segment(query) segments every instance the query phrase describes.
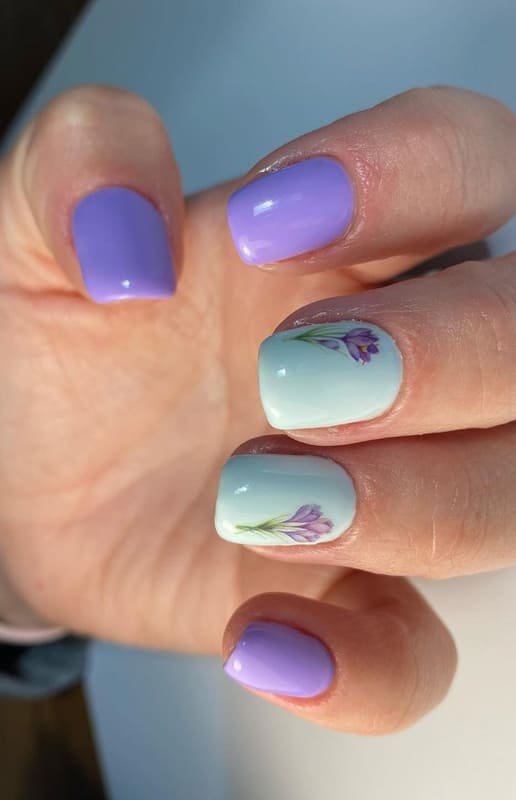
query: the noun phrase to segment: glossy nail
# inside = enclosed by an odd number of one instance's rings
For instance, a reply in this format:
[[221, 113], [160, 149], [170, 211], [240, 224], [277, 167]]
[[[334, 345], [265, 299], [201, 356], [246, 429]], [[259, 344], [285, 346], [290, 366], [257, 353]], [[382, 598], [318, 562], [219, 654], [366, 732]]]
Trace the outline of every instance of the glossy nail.
[[175, 290], [175, 278], [173, 262], [169, 247], [166, 227], [162, 217], [153, 205], [139, 193], [122, 187], [107, 187], [95, 191], [81, 199], [74, 208], [72, 219], [73, 239], [85, 286], [92, 299], [100, 303], [129, 299], [160, 298], [172, 295]]
[[336, 539], [349, 527], [355, 514], [356, 498], [354, 487], [349, 475], [341, 466], [329, 458], [300, 455], [257, 454], [234, 456], [227, 461], [221, 473], [215, 516], [215, 527], [220, 537], [235, 543], [259, 546], [275, 546], [312, 545]]
[[331, 684], [335, 671], [334, 661], [328, 650], [320, 640], [287, 625], [265, 621], [251, 623], [241, 636], [224, 666], [226, 674], [244, 686], [275, 694], [292, 697], [314, 697], [324, 692]]
[[303, 326], [274, 334], [262, 343], [259, 355], [259, 380], [262, 403], [269, 422], [275, 428], [290, 430], [331, 426], [371, 419], [385, 412], [393, 403], [400, 389], [402, 378], [402, 361], [400, 353], [392, 337], [379, 327], [368, 322], [350, 320], [337, 322]]
[[353, 191], [349, 175], [338, 161], [325, 157], [317, 157], [296, 163], [279, 170], [259, 177], [238, 190], [230, 197], [228, 205], [228, 222], [234, 242], [241, 258], [249, 264], [258, 265], [282, 260], [323, 247], [343, 234], [351, 221], [353, 210]]

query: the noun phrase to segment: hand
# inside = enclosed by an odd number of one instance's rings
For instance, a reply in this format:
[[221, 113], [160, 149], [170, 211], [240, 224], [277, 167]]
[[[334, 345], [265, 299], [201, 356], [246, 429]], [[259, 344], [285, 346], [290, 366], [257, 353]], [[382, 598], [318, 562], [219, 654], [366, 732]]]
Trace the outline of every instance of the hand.
[[[229, 624], [224, 648], [227, 657], [249, 621], [263, 618], [310, 632], [331, 651], [331, 685], [310, 701], [267, 693], [269, 699], [323, 724], [365, 732], [392, 731], [416, 719], [444, 695], [454, 671], [455, 651], [446, 629], [405, 580], [370, 573], [447, 575], [513, 563], [512, 428], [516, 405], [510, 365], [515, 359], [512, 258], [461, 266], [439, 276], [363, 292], [446, 247], [480, 238], [498, 227], [514, 213], [514, 117], [497, 102], [466, 91], [446, 89], [415, 90], [295, 141], [260, 165], [277, 167], [323, 154], [343, 163], [355, 188], [355, 207], [349, 228], [332, 244], [277, 264], [273, 275], [242, 265], [227, 230], [225, 205], [235, 183], [190, 198], [183, 221], [179, 181], [164, 129], [153, 109], [133, 95], [109, 89], [82, 88], [56, 99], [31, 125], [2, 165], [0, 177], [0, 349], [3, 361], [3, 388], [0, 412], [0, 512], [3, 616], [20, 623], [44, 620], [84, 633], [147, 646], [215, 652], [229, 615], [241, 606]], [[256, 350], [282, 317], [289, 329], [294, 323], [359, 318], [390, 333], [403, 359], [403, 381], [392, 407], [370, 421], [294, 432], [301, 445], [286, 437], [265, 438], [240, 450], [323, 454], [346, 467], [358, 495], [354, 521], [341, 537], [317, 547], [250, 549], [221, 541], [213, 533], [213, 505], [220, 466], [237, 442], [267, 430], [256, 387]], [[156, 236], [165, 229], [178, 276], [178, 294], [162, 300], [148, 298], [170, 293], [173, 284], [165, 269], [130, 302], [105, 302], [118, 295], [107, 277], [96, 274], [87, 229], [73, 211], [88, 194], [105, 187], [125, 187], [148, 199], [164, 220], [149, 222]], [[94, 242], [111, 235], [113, 220], [104, 208], [97, 217]], [[378, 440], [466, 428], [491, 427], [490, 431]], [[132, 229], [128, 229], [125, 258], [137, 262]]]

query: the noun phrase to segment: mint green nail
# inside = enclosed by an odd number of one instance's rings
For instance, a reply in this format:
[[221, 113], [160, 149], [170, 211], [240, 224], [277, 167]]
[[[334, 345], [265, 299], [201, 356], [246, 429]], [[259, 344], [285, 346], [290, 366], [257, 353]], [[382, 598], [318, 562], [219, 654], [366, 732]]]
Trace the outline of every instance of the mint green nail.
[[391, 336], [372, 323], [350, 320], [303, 326], [274, 334], [262, 343], [259, 356], [259, 378], [262, 403], [269, 422], [275, 428], [290, 430], [330, 426], [371, 419], [385, 412], [393, 403], [400, 389], [402, 378], [402, 361], [400, 352]]
[[349, 527], [355, 514], [356, 496], [351, 478], [343, 468], [331, 459], [316, 456], [265, 454], [235, 456], [227, 461], [221, 473], [215, 516], [215, 526], [219, 535], [226, 540], [242, 544], [282, 546], [316, 544], [336, 539]]

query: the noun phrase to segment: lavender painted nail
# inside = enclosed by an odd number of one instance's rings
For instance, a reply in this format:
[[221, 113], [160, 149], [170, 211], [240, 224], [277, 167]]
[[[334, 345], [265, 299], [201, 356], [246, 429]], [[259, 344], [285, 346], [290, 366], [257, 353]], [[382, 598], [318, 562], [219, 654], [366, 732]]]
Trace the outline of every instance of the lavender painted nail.
[[233, 193], [228, 202], [228, 224], [240, 257], [249, 264], [256, 265], [283, 260], [324, 246], [342, 235], [349, 225], [353, 212], [353, 191], [349, 175], [338, 161], [324, 157], [316, 157], [292, 165], [260, 177]]
[[333, 680], [335, 668], [332, 656], [320, 640], [287, 625], [266, 621], [252, 622], [246, 629], [223, 667], [226, 674], [244, 686], [279, 695], [294, 697], [314, 697], [325, 691]]
[[142, 298], [160, 298], [172, 295], [175, 290], [175, 278], [173, 262], [169, 247], [166, 226], [160, 214], [148, 200], [135, 191], [121, 187], [107, 187], [95, 191], [81, 199], [74, 208], [72, 219], [73, 240], [87, 291], [96, 302], [103, 303], [119, 300]]

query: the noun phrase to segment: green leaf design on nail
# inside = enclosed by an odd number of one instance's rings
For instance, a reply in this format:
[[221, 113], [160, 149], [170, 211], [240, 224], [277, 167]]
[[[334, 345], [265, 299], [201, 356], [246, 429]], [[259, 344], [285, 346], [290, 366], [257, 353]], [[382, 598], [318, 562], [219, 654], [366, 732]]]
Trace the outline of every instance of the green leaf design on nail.
[[371, 357], [379, 352], [379, 339], [370, 328], [362, 327], [356, 327], [343, 334], [341, 325], [328, 323], [329, 324], [315, 325], [308, 329], [297, 334], [285, 336], [285, 340], [296, 340], [312, 344], [334, 352], [347, 353], [355, 362], [365, 365], [371, 361]]
[[269, 539], [280, 541], [290, 540], [301, 543], [314, 543], [327, 534], [333, 529], [334, 525], [330, 519], [323, 516], [321, 506], [316, 504], [307, 504], [298, 508], [294, 515], [283, 514], [264, 521], [256, 525], [235, 525], [236, 532], [250, 532], [257, 533]]

